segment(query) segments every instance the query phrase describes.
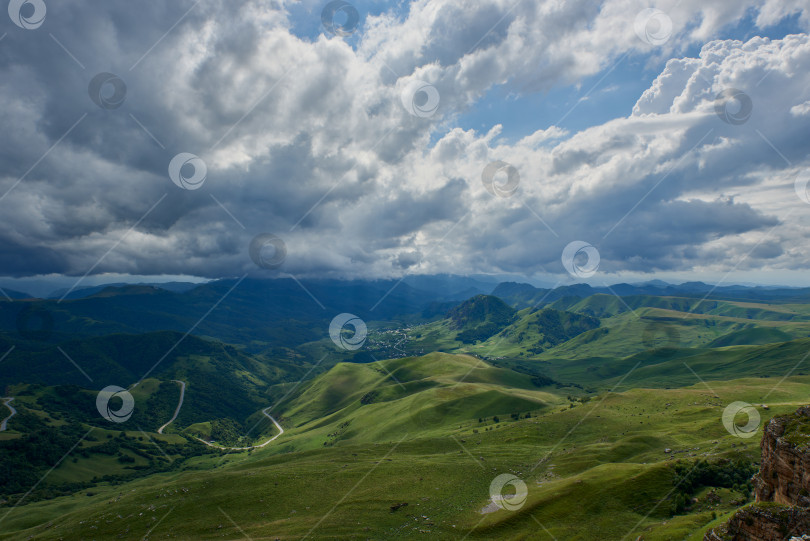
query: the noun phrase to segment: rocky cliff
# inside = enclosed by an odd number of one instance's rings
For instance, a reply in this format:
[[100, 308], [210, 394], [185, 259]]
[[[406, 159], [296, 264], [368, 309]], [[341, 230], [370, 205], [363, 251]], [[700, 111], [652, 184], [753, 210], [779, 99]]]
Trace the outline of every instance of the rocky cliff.
[[782, 541], [794, 539], [802, 539], [803, 534], [810, 531], [810, 514], [805, 509], [776, 503], [756, 503], [738, 510], [725, 524], [706, 533], [703, 541]]
[[757, 502], [773, 502], [810, 508], [810, 442], [810, 406], [803, 406], [793, 415], [773, 418], [765, 428], [761, 444], [762, 455], [760, 471], [754, 478]]
[[803, 539], [810, 531], [810, 405], [798, 409], [795, 414], [772, 419], [765, 428], [761, 444], [762, 453], [760, 470], [753, 478], [756, 495], [756, 503], [738, 510], [725, 524], [706, 533], [703, 541], [783, 541], [793, 539]]

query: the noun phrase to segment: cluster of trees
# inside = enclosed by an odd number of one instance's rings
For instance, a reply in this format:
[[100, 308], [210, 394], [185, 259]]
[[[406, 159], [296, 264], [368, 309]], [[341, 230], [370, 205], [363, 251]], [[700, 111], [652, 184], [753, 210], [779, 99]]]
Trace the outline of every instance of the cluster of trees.
[[486, 340], [501, 330], [502, 328], [501, 324], [491, 323], [486, 323], [476, 327], [459, 332], [456, 337], [457, 340], [463, 343], [470, 344]]
[[378, 393], [375, 389], [366, 393], [361, 397], [360, 402], [363, 406], [364, 405], [370, 404], [374, 402], [378, 395]]
[[[168, 458], [162, 454], [146, 436], [128, 437], [124, 431], [117, 434], [108, 433], [101, 443], [93, 434], [87, 434], [87, 425], [69, 423], [58, 426], [46, 425], [41, 418], [20, 407], [18, 417], [14, 418], [16, 430], [24, 427], [28, 432], [16, 439], [0, 440], [0, 506], [14, 506], [33, 486], [37, 488], [25, 497], [25, 503], [67, 495], [92, 487], [101, 482], [117, 484], [154, 473], [177, 469], [190, 457], [206, 454], [221, 454], [219, 450], [213, 449], [193, 440], [183, 445], [160, 444]], [[97, 477], [85, 482], [54, 483], [49, 480], [37, 486], [38, 482], [50, 468], [76, 462], [80, 459], [91, 459], [102, 455], [115, 457], [121, 468], [117, 473]], [[138, 457], [144, 458], [140, 464], [136, 464]]]
[[17, 493], [26, 491], [37, 483], [43, 473], [59, 461], [80, 439], [86, 431], [80, 427], [68, 425], [60, 427], [42, 427], [16, 439], [0, 441], [0, 495], [6, 496]]
[[530, 412], [526, 412], [521, 418], [521, 414], [517, 413], [513, 413], [510, 415], [512, 419], [516, 421], [522, 418], [530, 418], [532, 417]]
[[[127, 466], [125, 473], [103, 475], [94, 477], [90, 483], [85, 483], [85, 488], [94, 486], [100, 483], [108, 483], [114, 485], [125, 483], [139, 477], [148, 476], [157, 473], [176, 470], [182, 467], [188, 458], [205, 454], [224, 455], [226, 451], [215, 449], [191, 439], [187, 445], [175, 445], [165, 448], [165, 452], [169, 453], [171, 458], [168, 459], [157, 451], [152, 444], [146, 442], [141, 438], [137, 438], [138, 443], [134, 443], [135, 439], [129, 437], [130, 445], [121, 444], [121, 448], [137, 449], [139, 455], [151, 446], [156, 454], [149, 456], [149, 464], [143, 465]], [[132, 464], [135, 460], [130, 456], [119, 452], [117, 462], [124, 464]], [[73, 491], [66, 491], [65, 494], [69, 494]], [[64, 487], [60, 485], [60, 489]]]
[[[522, 415], [519, 413], [511, 413], [510, 416], [512, 420], [516, 421], [522, 418], [528, 419], [532, 417], [531, 412], [527, 412]], [[494, 423], [500, 423], [501, 421], [500, 417], [496, 415], [491, 418]], [[478, 420], [479, 423], [487, 422], [488, 418], [486, 417], [480, 417]]]
[[559, 383], [553, 379], [547, 376], [541, 375], [536, 375], [531, 378], [532, 384], [539, 388], [540, 388], [557, 384], [559, 387]]
[[29, 392], [35, 393], [37, 405], [43, 410], [48, 412], [49, 417], [75, 423], [87, 422], [98, 419], [99, 415], [95, 403], [96, 395], [76, 385], [58, 385], [50, 388], [29, 389]]
[[[265, 404], [267, 398], [256, 395], [247, 378], [233, 377], [245, 369], [233, 359], [226, 356], [210, 357], [207, 362], [214, 366], [215, 370], [202, 369], [189, 373], [186, 380], [188, 386], [183, 406], [176, 421], [179, 426], [186, 426], [211, 419], [226, 418], [243, 420]], [[170, 409], [173, 410], [179, 397], [179, 391], [174, 391], [174, 402]], [[167, 413], [160, 424], [171, 418], [171, 413]], [[178, 384], [170, 383], [176, 390]]]
[[733, 460], [725, 459], [714, 462], [702, 461], [696, 463], [680, 462], [675, 463], [673, 482], [675, 488], [670, 509], [671, 515], [679, 514], [688, 509], [694, 494], [700, 487], [715, 487], [730, 488], [742, 494], [747, 501], [753, 488], [751, 478], [757, 470], [757, 466], [742, 459]]
[[[26, 394], [36, 397], [37, 407], [44, 411], [53, 419], [62, 420], [72, 423], [82, 423], [97, 424], [100, 419], [95, 402], [97, 393], [80, 387], [76, 385], [58, 385], [51, 388], [47, 388], [39, 386], [31, 386]], [[153, 393], [148, 400], [144, 402], [136, 400], [131, 422], [148, 430], [157, 428], [171, 417], [179, 399], [179, 389], [176, 383], [162, 381], [157, 391]], [[17, 423], [15, 418], [15, 426], [22, 431]]]
[[211, 421], [211, 439], [222, 445], [226, 446], [239, 444], [245, 436], [246, 430], [242, 424], [230, 418], [222, 418]]
[[138, 425], [148, 430], [153, 430], [162, 425], [171, 418], [179, 400], [180, 392], [179, 386], [175, 383], [171, 381], [162, 381], [157, 390], [145, 401], [136, 401], [133, 419], [138, 421]]

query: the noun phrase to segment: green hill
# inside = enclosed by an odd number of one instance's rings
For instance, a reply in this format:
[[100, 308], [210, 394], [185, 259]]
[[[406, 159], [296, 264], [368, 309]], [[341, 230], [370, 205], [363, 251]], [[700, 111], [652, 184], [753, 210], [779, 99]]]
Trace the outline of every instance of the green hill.
[[[810, 391], [806, 354], [810, 347], [810, 308], [804, 305], [758, 303], [673, 296], [588, 294], [589, 286], [562, 287], [548, 305], [516, 310], [495, 296], [478, 295], [449, 309], [443, 319], [420, 325], [414, 312], [399, 321], [370, 321], [367, 345], [357, 352], [339, 352], [323, 333], [324, 320], [299, 322], [311, 341], [293, 347], [247, 347], [171, 332], [90, 336], [28, 332], [0, 334], [0, 350], [9, 352], [0, 364], [0, 383], [18, 411], [0, 437], [0, 539], [49, 538], [330, 538], [555, 539], [682, 539], [698, 537], [706, 526], [747, 501], [749, 477], [759, 455], [758, 440], [733, 437], [720, 421], [725, 407], [736, 400], [754, 404], [763, 419], [796, 409]], [[132, 419], [120, 425], [100, 418], [94, 401], [99, 388], [111, 384], [129, 387], [136, 403]], [[504, 472], [525, 481], [528, 494], [522, 508], [510, 513], [490, 500], [490, 482]], [[164, 298], [162, 292], [112, 290], [89, 299], [100, 304], [127, 294], [148, 306]], [[195, 439], [198, 435], [226, 446], [249, 446], [279, 434], [269, 445], [244, 451], [209, 448]], [[181, 393], [173, 379], [186, 382], [185, 400], [176, 420], [160, 436], [154, 431], [171, 418]], [[262, 412], [266, 410], [283, 426], [282, 434]], [[690, 471], [700, 472], [682, 486], [679, 477]], [[246, 323], [250, 309], [227, 325]], [[217, 302], [212, 289], [195, 293]], [[381, 350], [395, 352], [396, 359], [377, 355]], [[94, 379], [91, 384], [76, 365]]]
[[538, 388], [530, 376], [490, 365], [471, 356], [433, 353], [425, 356], [394, 359], [368, 364], [341, 363], [314, 380], [277, 409], [289, 429], [288, 439], [296, 450], [348, 441], [376, 441], [407, 433], [413, 435], [441, 431], [454, 423], [475, 421], [479, 418], [543, 411], [551, 404], [561, 403], [559, 398]]
[[[218, 418], [232, 418], [240, 423], [260, 408], [266, 407], [274, 395], [273, 385], [298, 381], [308, 370], [308, 365], [285, 359], [274, 359], [263, 356], [249, 355], [230, 345], [171, 332], [137, 335], [114, 335], [69, 341], [56, 346], [50, 345], [30, 347], [25, 344], [6, 340], [6, 344], [18, 345], [0, 365], [0, 386], [28, 383], [46, 386], [69, 385], [98, 390], [110, 384], [128, 388], [146, 375], [165, 381], [182, 379], [188, 386], [186, 401], [177, 421], [178, 427]], [[77, 405], [79, 412], [89, 409]]]
[[450, 327], [458, 332], [456, 340], [466, 343], [472, 343], [486, 339], [498, 332], [513, 321], [515, 316], [515, 310], [496, 297], [487, 295], [477, 295], [453, 308], [448, 312], [447, 317], [450, 321]]
[[779, 329], [771, 328], [761, 328], [755, 328], [745, 329], [729, 333], [718, 338], [707, 344], [706, 347], [712, 348], [739, 345], [756, 345], [790, 341], [794, 338], [787, 333]]
[[637, 354], [619, 359], [607, 357], [595, 357], [573, 360], [553, 360], [542, 363], [548, 374], [555, 380], [605, 388], [611, 388], [621, 381], [623, 388], [642, 387], [675, 387], [691, 385], [699, 378], [710, 383], [742, 377], [775, 378], [771, 385], [775, 386], [784, 375], [802, 375], [810, 372], [810, 365], [805, 364], [807, 351], [810, 347], [810, 339], [800, 339], [787, 342], [774, 344], [737, 346], [709, 349], [679, 348], [662, 348], [645, 350]]
[[[223, 457], [202, 457], [183, 471], [168, 471], [120, 485], [103, 485], [46, 502], [37, 502], [15, 509], [4, 517], [2, 539], [47, 538], [176, 538], [181, 539], [357, 538], [388, 539], [420, 537], [514, 540], [549, 537], [578, 540], [594, 539], [615, 540], [642, 537], [647, 540], [681, 539], [702, 533], [712, 521], [733, 511], [746, 498], [743, 487], [697, 480], [689, 486], [690, 506], [676, 513], [673, 506], [679, 489], [677, 471], [690, 471], [702, 459], [724, 475], [748, 473], [736, 464], [757, 462], [759, 454], [758, 438], [742, 439], [731, 436], [719, 421], [725, 404], [738, 400], [759, 404], [772, 387], [760, 379], [721, 381], [714, 388], [717, 399], [700, 384], [676, 390], [636, 390], [608, 394], [564, 408], [554, 407], [529, 418], [447, 423], [442, 430], [417, 434], [398, 432], [372, 442], [362, 434], [325, 446], [297, 451], [291, 446], [304, 435], [285, 434], [274, 447]], [[501, 509], [482, 515], [490, 505], [490, 483], [501, 473], [511, 473], [527, 484], [527, 499], [515, 512]], [[763, 420], [794, 410], [810, 392], [809, 378], [792, 378], [769, 397], [770, 410], [761, 410]], [[415, 376], [424, 369], [420, 364], [445, 360], [448, 381], [456, 379], [459, 370], [475, 366], [473, 359], [429, 356], [413, 365]], [[342, 366], [310, 388], [321, 397], [336, 374], [349, 375]], [[481, 373], [500, 381], [499, 373], [483, 368]], [[305, 406], [306, 392], [293, 402]], [[390, 418], [407, 415], [404, 408]], [[393, 371], [401, 365], [385, 365]]]
[[524, 309], [516, 313], [512, 322], [479, 343], [461, 341], [451, 324], [436, 322], [414, 328], [404, 349], [416, 352], [439, 351], [476, 354], [485, 358], [509, 363], [529, 361], [582, 360], [598, 358], [617, 360], [652, 349], [667, 348], [712, 348], [746, 344], [753, 345], [781, 342], [810, 336], [810, 323], [805, 305], [780, 305], [644, 295], [617, 297], [613, 295], [597, 294], [585, 298], [563, 297], [542, 308]]
[[592, 331], [600, 326], [599, 319], [592, 317], [569, 312], [565, 312], [549, 308], [542, 309], [525, 309], [518, 313], [518, 319], [485, 343], [484, 347], [491, 351], [490, 355], [494, 356], [509, 355], [521, 350], [531, 354], [538, 354], [565, 342], [588, 331]]
[[653, 308], [684, 313], [709, 315], [751, 320], [774, 321], [810, 321], [807, 315], [783, 305], [773, 305], [713, 300], [705, 300], [682, 297], [644, 295], [632, 295], [620, 297], [600, 293], [584, 298], [566, 297], [549, 304], [553, 308], [579, 313], [601, 318], [614, 316], [624, 312], [641, 308]]
[[173, 291], [146, 285], [108, 287], [88, 297], [63, 301], [32, 299], [10, 301], [0, 294], [0, 334], [32, 336], [38, 341], [64, 341], [77, 338], [115, 334], [139, 334], [164, 331], [185, 332], [193, 328], [195, 334], [242, 345], [255, 352], [270, 348], [294, 348], [325, 336], [332, 316], [344, 312], [353, 313], [366, 320], [421, 319], [419, 314], [436, 300], [436, 294], [420, 290], [395, 280], [359, 281], [315, 280], [303, 284], [291, 279], [246, 279], [240, 280], [218, 280], [202, 284], [187, 291]]

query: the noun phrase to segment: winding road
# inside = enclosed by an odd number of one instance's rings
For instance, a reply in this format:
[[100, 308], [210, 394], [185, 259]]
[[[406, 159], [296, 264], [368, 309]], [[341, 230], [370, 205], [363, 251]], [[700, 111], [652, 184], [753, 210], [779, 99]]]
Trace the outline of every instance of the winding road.
[[2, 399], [4, 404], [9, 410], [11, 414], [0, 422], [0, 431], [5, 431], [7, 428], [7, 423], [11, 418], [17, 414], [16, 410], [11, 404], [15, 397], [7, 397]]
[[176, 419], [178, 415], [183, 404], [185, 392], [186, 384], [185, 382], [178, 380], [171, 380], [180, 385], [180, 396], [178, 404], [172, 417], [169, 421], [160, 427], [157, 431], [158, 434], [162, 434], [164, 429]]
[[276, 439], [284, 433], [283, 429], [280, 425], [267, 411], [273, 407], [271, 406], [261, 411], [265, 416], [270, 419], [279, 431], [279, 433], [263, 443], [258, 445], [243, 447], [226, 447], [215, 444], [196, 437], [195, 438], [201, 442], [211, 447], [228, 450], [247, 450], [264, 447]]

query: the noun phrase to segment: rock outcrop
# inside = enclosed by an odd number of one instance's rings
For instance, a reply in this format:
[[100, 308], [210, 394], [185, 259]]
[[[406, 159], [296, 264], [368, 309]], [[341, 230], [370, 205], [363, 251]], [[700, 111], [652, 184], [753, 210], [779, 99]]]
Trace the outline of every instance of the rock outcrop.
[[810, 432], [810, 407], [804, 406], [793, 415], [773, 418], [765, 428], [761, 444], [762, 455], [760, 471], [754, 478], [757, 502], [774, 502], [803, 507], [810, 507]]
[[810, 514], [806, 509], [774, 503], [756, 503], [738, 510], [725, 524], [706, 533], [703, 541], [783, 541], [795, 538], [801, 539], [803, 534], [810, 531]]
[[760, 470], [753, 479], [756, 495], [756, 503], [740, 509], [723, 525], [707, 532], [703, 541], [782, 541], [805, 538], [810, 532], [810, 405], [798, 409], [795, 414], [772, 419], [765, 428], [761, 444], [762, 453]]

